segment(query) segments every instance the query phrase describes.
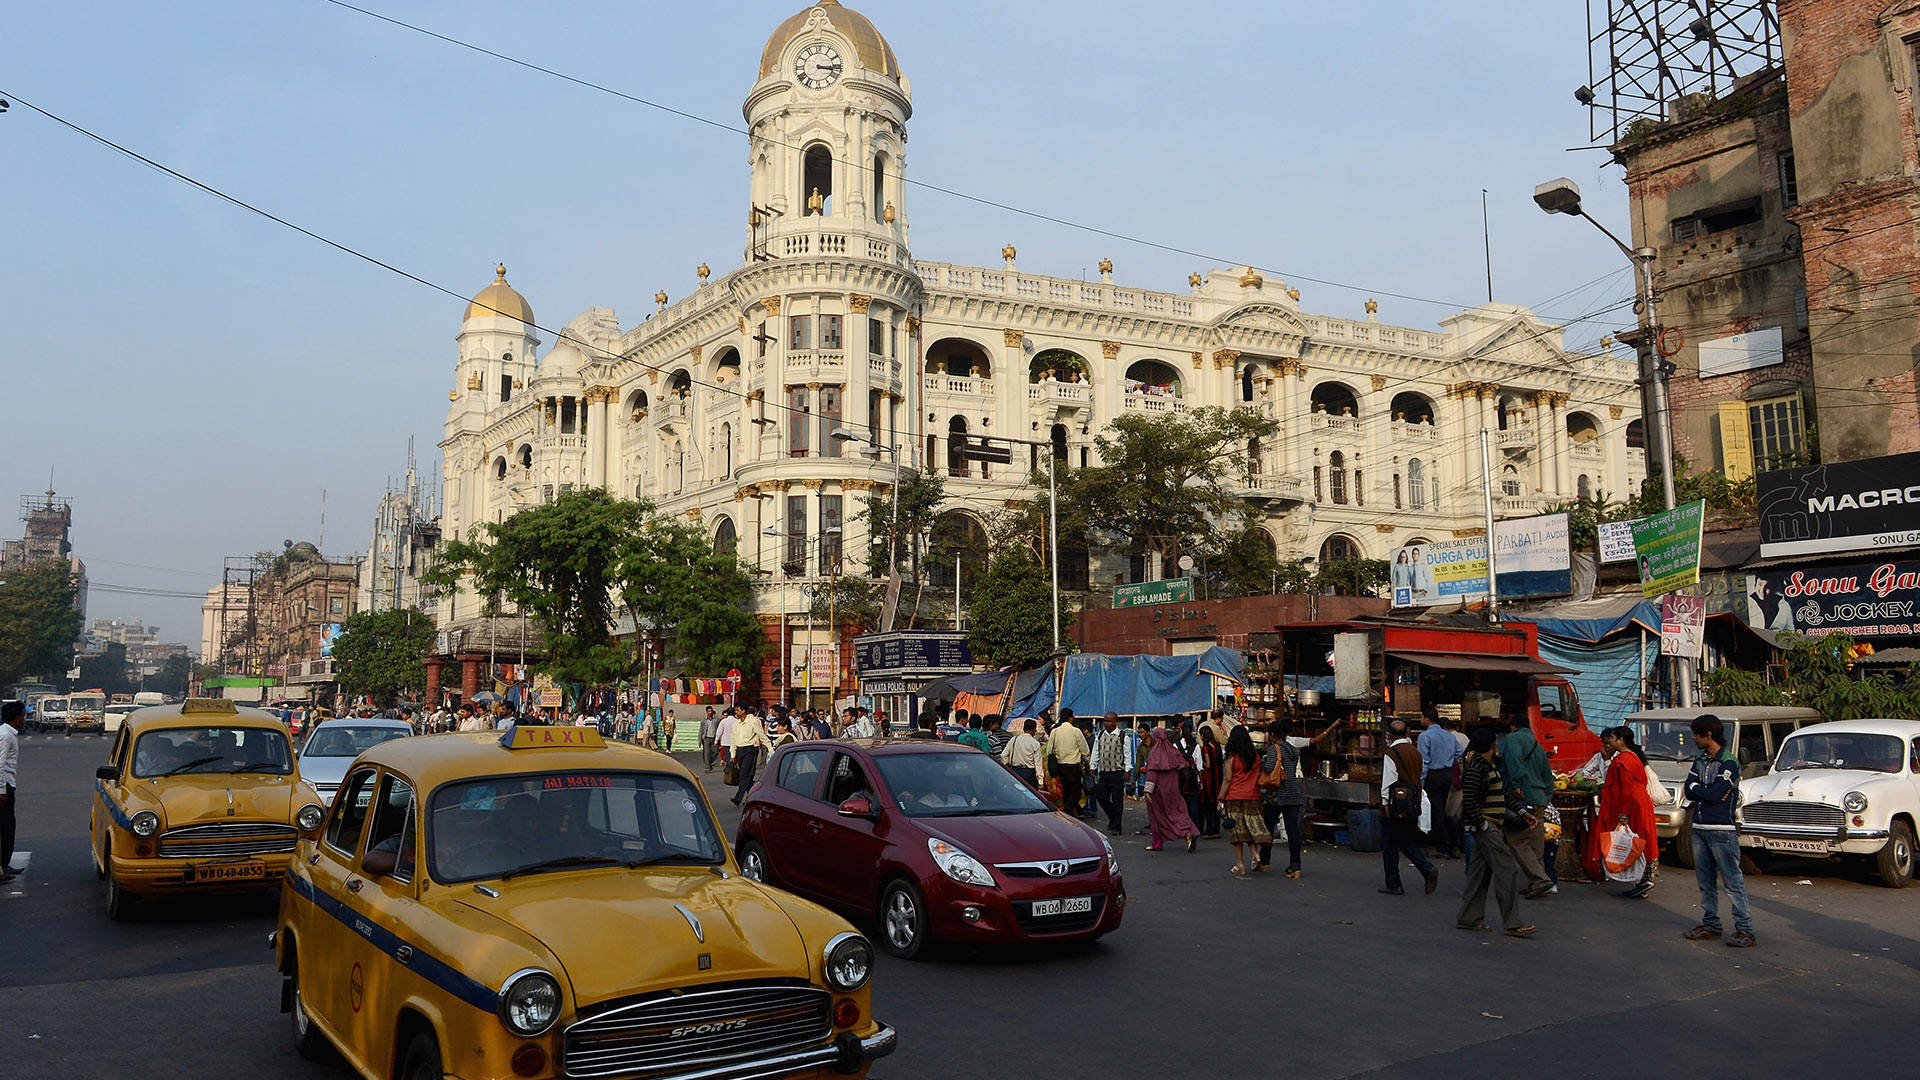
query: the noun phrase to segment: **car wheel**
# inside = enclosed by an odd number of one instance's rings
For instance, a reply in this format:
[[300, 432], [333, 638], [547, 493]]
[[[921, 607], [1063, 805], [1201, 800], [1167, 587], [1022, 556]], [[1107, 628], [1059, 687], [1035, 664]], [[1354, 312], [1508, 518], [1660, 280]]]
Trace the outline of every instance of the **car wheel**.
[[1876, 856], [1877, 871], [1882, 883], [1891, 888], [1904, 888], [1911, 884], [1914, 874], [1914, 850], [1915, 838], [1912, 828], [1905, 823], [1897, 821], [1891, 824], [1889, 840]]
[[113, 873], [110, 854], [106, 861], [103, 873], [106, 891], [106, 913], [111, 921], [127, 921], [133, 918], [137, 902], [134, 896], [122, 888]]
[[911, 882], [894, 879], [883, 891], [880, 904], [881, 940], [888, 953], [903, 959], [914, 959], [924, 950], [927, 936], [927, 918], [921, 893]]
[[1680, 868], [1690, 870], [1694, 868], [1694, 857], [1692, 841], [1692, 830], [1690, 814], [1683, 814], [1679, 830], [1672, 844], [1673, 864]]
[[739, 848], [738, 857], [741, 874], [750, 880], [766, 884], [771, 884], [767, 869], [764, 851], [756, 841], [748, 841]]
[[414, 1034], [406, 1047], [399, 1072], [399, 1080], [443, 1080], [444, 1076], [439, 1048], [435, 1037], [431, 1031], [421, 1031]]
[[290, 1007], [296, 1052], [302, 1057], [311, 1060], [323, 1060], [327, 1057], [329, 1048], [325, 1038], [313, 1022], [305, 1007], [300, 981], [297, 951], [290, 949], [286, 976], [290, 989]]

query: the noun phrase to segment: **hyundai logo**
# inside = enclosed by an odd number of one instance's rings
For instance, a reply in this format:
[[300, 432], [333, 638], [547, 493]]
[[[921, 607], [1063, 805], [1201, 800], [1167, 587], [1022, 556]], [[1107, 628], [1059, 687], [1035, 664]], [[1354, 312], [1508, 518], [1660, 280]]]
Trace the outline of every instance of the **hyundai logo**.
[[1068, 871], [1069, 867], [1069, 863], [1065, 861], [1053, 861], [1045, 864], [1043, 868], [1047, 875], [1053, 877], [1060, 877], [1065, 875]]
[[676, 1039], [688, 1036], [723, 1033], [741, 1030], [749, 1025], [749, 1020], [742, 1019], [738, 1020], [685, 1026], [672, 1029], [668, 1038]]

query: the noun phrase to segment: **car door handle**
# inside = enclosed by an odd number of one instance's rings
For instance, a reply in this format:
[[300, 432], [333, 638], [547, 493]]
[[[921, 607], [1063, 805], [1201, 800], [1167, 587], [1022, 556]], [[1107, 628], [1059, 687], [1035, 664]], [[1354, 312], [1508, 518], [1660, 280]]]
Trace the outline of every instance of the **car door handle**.
[[808, 823], [808, 828], [810, 832], [819, 833], [823, 828], [823, 824], [817, 820], [810, 820]]
[[346, 886], [349, 891], [356, 893], [360, 892], [364, 883], [362, 879], [355, 877], [351, 877], [346, 881]]
[[316, 865], [319, 860], [319, 856], [316, 852], [308, 855], [307, 862], [308, 860], [309, 865]]

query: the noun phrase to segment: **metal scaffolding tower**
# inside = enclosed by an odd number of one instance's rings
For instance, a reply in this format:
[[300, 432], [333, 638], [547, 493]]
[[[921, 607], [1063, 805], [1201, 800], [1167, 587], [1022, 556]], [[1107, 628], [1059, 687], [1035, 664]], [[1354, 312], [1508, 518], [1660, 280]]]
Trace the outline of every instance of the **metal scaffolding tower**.
[[1693, 94], [1722, 95], [1741, 77], [1776, 66], [1781, 58], [1779, 28], [1773, 0], [1588, 0], [1589, 79], [1575, 94], [1590, 110], [1590, 135], [1595, 141], [1618, 142], [1637, 120], [1668, 120], [1670, 105]]

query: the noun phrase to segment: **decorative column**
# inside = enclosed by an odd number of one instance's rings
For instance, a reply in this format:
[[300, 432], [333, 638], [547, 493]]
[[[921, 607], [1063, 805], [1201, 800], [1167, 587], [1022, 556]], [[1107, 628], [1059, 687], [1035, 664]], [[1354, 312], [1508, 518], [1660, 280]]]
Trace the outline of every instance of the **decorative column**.
[[436, 656], [425, 658], [425, 689], [423, 699], [424, 704], [430, 708], [438, 703], [441, 685], [443, 658]]
[[[480, 677], [481, 657], [469, 655], [461, 657], [462, 669], [462, 703], [470, 703], [480, 688]], [[489, 622], [489, 633], [491, 633], [491, 622]]]

